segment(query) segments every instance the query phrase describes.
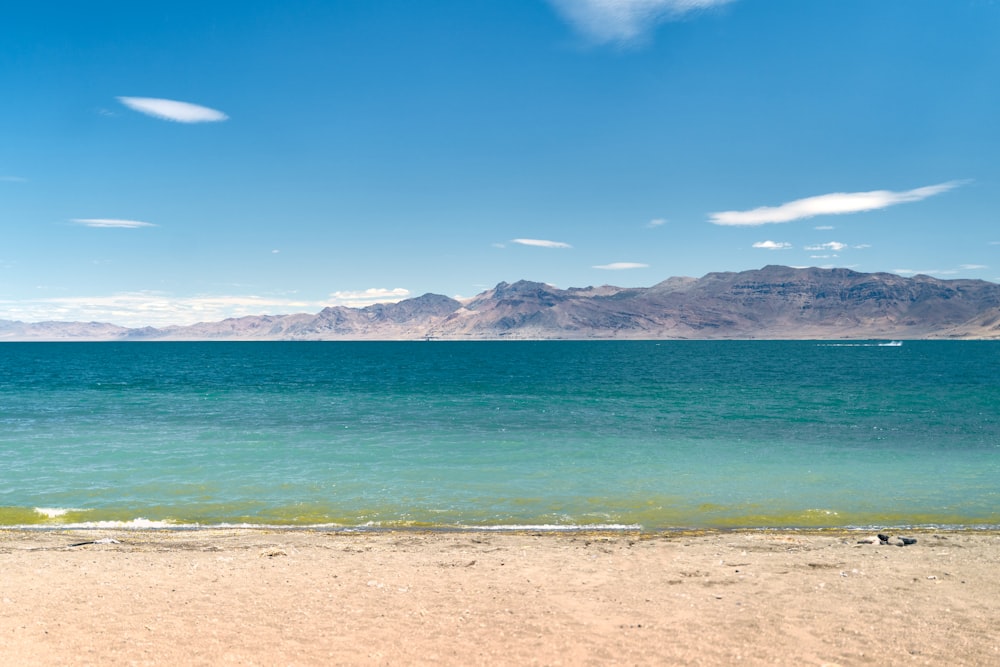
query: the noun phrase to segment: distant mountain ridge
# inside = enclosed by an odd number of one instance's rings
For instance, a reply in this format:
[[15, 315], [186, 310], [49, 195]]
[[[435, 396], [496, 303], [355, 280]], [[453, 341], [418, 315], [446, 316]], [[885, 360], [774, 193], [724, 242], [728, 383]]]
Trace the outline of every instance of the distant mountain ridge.
[[627, 339], [801, 339], [921, 338], [1000, 339], [1000, 284], [979, 280], [940, 280], [923, 274], [908, 278], [888, 273], [861, 273], [846, 269], [793, 268], [774, 265], [751, 271], [710, 273], [701, 278], [673, 277], [645, 289], [607, 286], [563, 289], [524, 280], [509, 284], [504, 282], [464, 302], [430, 293], [395, 303], [355, 308], [336, 306], [311, 314], [249, 316], [187, 326], [129, 328], [103, 323], [56, 322], [26, 323], [0, 320], [0, 341], [57, 340], [346, 340]]

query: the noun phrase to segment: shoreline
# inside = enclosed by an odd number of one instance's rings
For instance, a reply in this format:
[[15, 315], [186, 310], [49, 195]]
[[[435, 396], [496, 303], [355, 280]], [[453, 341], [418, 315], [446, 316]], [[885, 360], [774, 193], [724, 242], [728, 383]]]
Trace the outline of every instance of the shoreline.
[[906, 547], [858, 543], [867, 531], [838, 529], [733, 529], [666, 532], [401, 530], [332, 531], [303, 529], [213, 528], [190, 530], [55, 529], [45, 530], [0, 529], [0, 634], [8, 661], [37, 664], [296, 664], [510, 664], [783, 664], [986, 664], [1000, 660], [1000, 577], [1000, 530], [886, 529], [894, 535], [915, 536], [917, 543]]
[[336, 524], [212, 524], [145, 522], [136, 523], [107, 521], [90, 524], [30, 524], [0, 525], [0, 534], [67, 532], [119, 532], [129, 534], [156, 533], [191, 533], [219, 531], [235, 531], [275, 533], [294, 532], [365, 534], [399, 533], [456, 534], [513, 534], [568, 535], [592, 534], [654, 536], [668, 537], [676, 536], [745, 533], [775, 533], [837, 535], [845, 536], [880, 532], [945, 533], [962, 533], [966, 532], [1000, 534], [1000, 524], [993, 523], [945, 524], [883, 524], [834, 526], [775, 526], [769, 525], [675, 526], [656, 528], [647, 528], [637, 524], [571, 524], [431, 525], [365, 525], [355, 526]]

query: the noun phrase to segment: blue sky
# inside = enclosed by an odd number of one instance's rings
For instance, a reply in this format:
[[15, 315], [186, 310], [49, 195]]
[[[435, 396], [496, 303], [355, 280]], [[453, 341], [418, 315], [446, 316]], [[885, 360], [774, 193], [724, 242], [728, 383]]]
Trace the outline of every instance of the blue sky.
[[219, 2], [100, 1], [11, 3], [0, 24], [0, 319], [108, 321], [126, 325], [189, 323], [245, 314], [314, 312], [330, 304], [360, 305], [430, 292], [469, 297], [502, 281], [530, 279], [565, 287], [604, 284], [647, 286], [667, 278], [782, 264], [1000, 280], [1000, 3], [989, 0], [308, 0]]

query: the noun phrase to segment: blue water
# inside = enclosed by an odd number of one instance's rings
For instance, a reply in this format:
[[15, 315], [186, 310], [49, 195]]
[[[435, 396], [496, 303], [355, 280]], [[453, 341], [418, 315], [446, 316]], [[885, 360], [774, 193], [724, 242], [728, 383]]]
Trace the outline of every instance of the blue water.
[[281, 525], [495, 527], [528, 526], [636, 526], [651, 530], [679, 527], [928, 525], [999, 526], [1000, 514], [1000, 342], [905, 342], [903, 346], [841, 345], [811, 341], [505, 342], [11, 343], [0, 345], [0, 525]]

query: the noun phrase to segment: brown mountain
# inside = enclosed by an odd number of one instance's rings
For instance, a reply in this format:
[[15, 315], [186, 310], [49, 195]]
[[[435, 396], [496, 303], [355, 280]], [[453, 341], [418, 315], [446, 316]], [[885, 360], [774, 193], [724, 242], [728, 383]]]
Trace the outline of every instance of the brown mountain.
[[101, 324], [0, 322], [0, 340], [100, 339], [105, 340], [264, 340], [445, 339], [675, 339], [1000, 338], [1000, 285], [982, 280], [942, 280], [922, 275], [907, 278], [885, 273], [861, 273], [845, 269], [794, 268], [767, 265], [764, 269], [734, 273], [711, 273], [699, 279], [674, 277], [648, 288], [596, 287], [562, 289], [536, 282], [503, 283], [464, 302], [431, 293], [394, 304], [381, 304], [360, 308], [330, 307], [316, 314], [246, 317], [182, 327], [130, 329]]

